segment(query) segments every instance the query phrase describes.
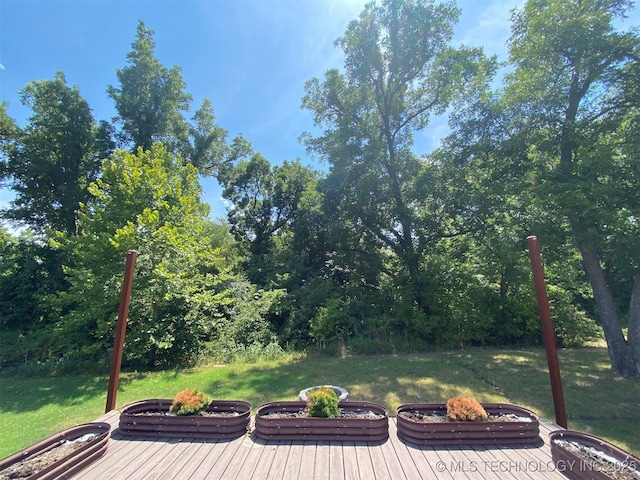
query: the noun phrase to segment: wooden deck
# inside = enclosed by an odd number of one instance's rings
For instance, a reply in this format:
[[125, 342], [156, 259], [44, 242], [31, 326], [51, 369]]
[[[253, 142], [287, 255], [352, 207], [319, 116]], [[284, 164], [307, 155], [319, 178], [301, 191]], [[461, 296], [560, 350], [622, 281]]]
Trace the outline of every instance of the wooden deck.
[[96, 420], [110, 423], [113, 427], [107, 454], [74, 476], [73, 480], [142, 479], [146, 480], [159, 479], [306, 479], [356, 480], [391, 479], [505, 479], [520, 480], [567, 479], [561, 472], [563, 465], [555, 465], [551, 458], [548, 433], [561, 427], [546, 420], [540, 419], [540, 444], [535, 446], [507, 447], [429, 447], [407, 444], [398, 439], [395, 417], [389, 419], [390, 435], [387, 441], [374, 444], [351, 442], [268, 442], [249, 436], [229, 441], [128, 437], [121, 436], [117, 429], [119, 412], [114, 411]]

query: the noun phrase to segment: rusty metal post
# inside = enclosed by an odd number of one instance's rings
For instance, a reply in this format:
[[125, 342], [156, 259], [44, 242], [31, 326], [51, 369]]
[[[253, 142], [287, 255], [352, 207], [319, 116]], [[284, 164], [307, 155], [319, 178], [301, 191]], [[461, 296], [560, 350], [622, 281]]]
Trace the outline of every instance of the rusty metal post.
[[540, 258], [539, 248], [536, 236], [528, 236], [527, 240], [532, 269], [534, 283], [538, 304], [542, 330], [546, 353], [551, 385], [556, 421], [557, 425], [567, 428], [567, 421], [559, 366], [554, 332], [550, 313], [547, 293], [544, 278], [543, 268]]
[[116, 401], [122, 358], [127, 319], [133, 282], [133, 277], [137, 252], [130, 249], [127, 254], [124, 277], [121, 294], [112, 359], [111, 366], [105, 413], [115, 409]]

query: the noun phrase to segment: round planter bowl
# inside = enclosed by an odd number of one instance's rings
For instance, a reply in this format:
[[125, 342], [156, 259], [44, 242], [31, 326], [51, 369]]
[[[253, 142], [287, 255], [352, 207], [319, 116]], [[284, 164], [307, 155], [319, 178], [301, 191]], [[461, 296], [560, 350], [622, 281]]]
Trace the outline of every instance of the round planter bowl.
[[[137, 436], [227, 439], [239, 437], [247, 433], [251, 410], [251, 405], [243, 401], [214, 400], [206, 411], [210, 413], [220, 413], [220, 415], [188, 415], [184, 416], [168, 415], [169, 409], [173, 401], [169, 399], [150, 399], [129, 404], [122, 409], [119, 422], [119, 430], [122, 435]], [[222, 415], [222, 413], [230, 413], [233, 415]]]
[[301, 390], [299, 394], [299, 400], [305, 402], [308, 400], [308, 394], [313, 390], [320, 388], [325, 387], [333, 389], [338, 397], [340, 402], [348, 401], [348, 391], [341, 387], [330, 385], [318, 385]]
[[255, 433], [257, 437], [266, 440], [310, 440], [379, 442], [388, 439], [388, 411], [379, 404], [363, 402], [342, 402], [340, 406], [342, 411], [346, 411], [359, 413], [370, 412], [374, 413], [377, 417], [347, 417], [325, 418], [298, 416], [269, 417], [270, 413], [295, 414], [304, 410], [307, 402], [297, 401], [288, 402], [274, 402], [265, 404], [257, 409], [255, 417]]
[[405, 441], [421, 445], [440, 445], [465, 444], [502, 445], [527, 444], [539, 442], [539, 424], [537, 416], [529, 410], [510, 404], [488, 404], [481, 404], [489, 415], [510, 414], [520, 417], [522, 421], [486, 421], [478, 422], [448, 421], [423, 423], [412, 421], [400, 415], [403, 411], [416, 411], [424, 415], [447, 415], [446, 404], [408, 404], [400, 406], [397, 410], [397, 422], [398, 436]]
[[109, 423], [95, 422], [76, 426], [53, 435], [35, 444], [0, 461], [0, 472], [22, 461], [28, 460], [54, 448], [66, 441], [73, 441], [89, 434], [96, 434], [95, 438], [88, 442], [78, 449], [51, 464], [28, 478], [33, 479], [42, 479], [46, 480], [68, 478], [81, 470], [102, 456], [107, 451], [110, 428]]
[[[613, 478], [606, 471], [618, 472], [627, 468], [630, 474], [637, 475], [640, 470], [640, 459], [612, 444], [602, 439], [585, 433], [568, 430], [560, 430], [549, 433], [552, 458], [555, 465], [568, 477], [575, 480], [609, 480]], [[598, 451], [615, 460], [619, 464], [607, 466], [602, 472], [595, 468], [596, 462], [591, 459], [585, 459], [561, 445], [557, 441], [575, 442]]]

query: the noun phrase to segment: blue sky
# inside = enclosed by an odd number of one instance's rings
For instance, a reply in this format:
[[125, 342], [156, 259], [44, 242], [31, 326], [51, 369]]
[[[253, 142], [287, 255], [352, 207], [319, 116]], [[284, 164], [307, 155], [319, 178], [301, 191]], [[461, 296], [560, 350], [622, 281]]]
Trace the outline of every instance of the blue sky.
[[[332, 44], [364, 7], [365, 0], [136, 0], [0, 0], [0, 98], [9, 102], [8, 113], [23, 126], [31, 111], [20, 104], [18, 90], [32, 80], [52, 79], [57, 70], [63, 70], [70, 85], [77, 84], [97, 120], [112, 118], [115, 114], [112, 100], [106, 96], [107, 85], [118, 85], [114, 69], [126, 66], [126, 56], [134, 39], [138, 18], [155, 31], [156, 56], [166, 66], [180, 65], [189, 92], [194, 98], [193, 111], [205, 97], [212, 101], [218, 124], [233, 136], [241, 132], [265, 158], [274, 163], [299, 158], [305, 163], [313, 163], [297, 140], [302, 131], [313, 129], [311, 114], [299, 108], [305, 81], [313, 77], [321, 78], [328, 68], [342, 68], [342, 52]], [[487, 53], [506, 59], [506, 41], [509, 35], [509, 11], [524, 4], [524, 0], [460, 0], [456, 3], [463, 10], [453, 41], [473, 45], [482, 45]], [[436, 119], [426, 130], [417, 134], [415, 150], [417, 154], [431, 151], [446, 131], [446, 119]], [[204, 200], [211, 205], [214, 218], [225, 214], [219, 188], [212, 179], [204, 179]], [[623, 26], [640, 25], [640, 15], [637, 8]], [[12, 199], [10, 191], [0, 189], [0, 208]]]

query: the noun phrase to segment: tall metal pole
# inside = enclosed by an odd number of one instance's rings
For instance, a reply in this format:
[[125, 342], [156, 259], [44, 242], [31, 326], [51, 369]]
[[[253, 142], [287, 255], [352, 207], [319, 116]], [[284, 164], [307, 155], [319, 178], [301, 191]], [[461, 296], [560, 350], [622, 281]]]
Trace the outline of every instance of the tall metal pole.
[[533, 275], [534, 284], [537, 298], [543, 336], [546, 352], [556, 419], [556, 423], [562, 427], [567, 428], [567, 421], [559, 366], [555, 339], [544, 278], [543, 268], [541, 262], [537, 237], [533, 236], [528, 236], [527, 240]]
[[135, 264], [137, 252], [130, 249], [127, 254], [124, 277], [121, 294], [112, 359], [110, 373], [110, 377], [106, 404], [105, 413], [115, 409], [116, 401], [122, 358], [127, 319], [130, 302]]

